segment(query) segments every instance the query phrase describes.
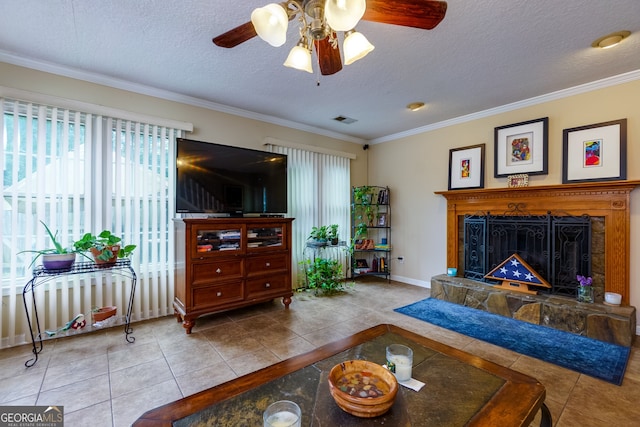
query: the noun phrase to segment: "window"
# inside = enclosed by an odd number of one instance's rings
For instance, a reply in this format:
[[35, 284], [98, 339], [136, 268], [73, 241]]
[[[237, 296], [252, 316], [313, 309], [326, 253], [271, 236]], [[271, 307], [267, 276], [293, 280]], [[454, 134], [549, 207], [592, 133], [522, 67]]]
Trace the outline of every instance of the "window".
[[[138, 288], [134, 302], [133, 319], [140, 319], [169, 314], [173, 296], [172, 271], [173, 247], [171, 218], [174, 211], [173, 176], [175, 171], [174, 148], [176, 137], [181, 136], [180, 129], [37, 104], [0, 98], [2, 147], [0, 151], [0, 161], [3, 165], [1, 244], [3, 303], [6, 296], [10, 297], [9, 305], [15, 319], [16, 304], [23, 305], [15, 297], [30, 278], [33, 254], [19, 251], [53, 247], [40, 220], [57, 232], [61, 243], [68, 248], [86, 232], [98, 233], [106, 228], [121, 237], [124, 243], [137, 245], [132, 261], [138, 275]], [[88, 317], [90, 309], [76, 294], [65, 311], [49, 318], [46, 328], [55, 328], [82, 311]], [[95, 296], [117, 306], [123, 314], [128, 292], [114, 290]], [[58, 288], [71, 288], [72, 293], [85, 283], [69, 285], [71, 279], [61, 278], [54, 283]], [[61, 303], [50, 291], [47, 311], [60, 311]], [[10, 325], [10, 341], [20, 325]], [[0, 310], [8, 309], [4, 303]]]
[[[276, 153], [288, 154], [288, 215], [296, 219], [293, 223], [292, 244], [292, 260], [295, 268], [303, 259], [304, 251], [309, 234], [313, 226], [339, 224], [339, 240], [348, 241], [350, 237], [350, 158], [341, 155], [320, 153], [281, 145], [276, 141], [271, 144], [271, 149]], [[293, 284], [301, 284], [304, 277], [299, 277], [299, 270], [294, 268]], [[346, 251], [338, 255], [346, 270]]]

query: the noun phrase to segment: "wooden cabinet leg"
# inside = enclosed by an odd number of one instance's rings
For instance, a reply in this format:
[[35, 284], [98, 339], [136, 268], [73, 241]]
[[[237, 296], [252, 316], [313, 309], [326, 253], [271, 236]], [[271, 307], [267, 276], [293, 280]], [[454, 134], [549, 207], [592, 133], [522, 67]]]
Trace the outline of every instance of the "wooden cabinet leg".
[[195, 324], [195, 320], [187, 319], [185, 318], [183, 321], [183, 328], [187, 329], [186, 330], [186, 334], [191, 334], [192, 329]]
[[285, 305], [285, 309], [288, 309], [290, 304], [292, 301], [291, 297], [283, 297], [283, 304]]

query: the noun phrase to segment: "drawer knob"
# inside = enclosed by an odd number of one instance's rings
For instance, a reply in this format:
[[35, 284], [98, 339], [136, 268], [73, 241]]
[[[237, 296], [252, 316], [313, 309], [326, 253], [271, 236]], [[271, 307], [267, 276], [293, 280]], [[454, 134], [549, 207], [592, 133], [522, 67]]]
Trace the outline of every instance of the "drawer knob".
[[267, 282], [265, 285], [266, 288], [270, 288], [271, 284], [270, 286], [270, 283]]
[[216, 296], [219, 297], [223, 296], [222, 295], [222, 292], [217, 292]]
[[220, 274], [222, 271], [220, 268], [217, 268], [216, 271], [216, 273]]
[[270, 262], [267, 262], [265, 263], [266, 267], [270, 267], [271, 266]]

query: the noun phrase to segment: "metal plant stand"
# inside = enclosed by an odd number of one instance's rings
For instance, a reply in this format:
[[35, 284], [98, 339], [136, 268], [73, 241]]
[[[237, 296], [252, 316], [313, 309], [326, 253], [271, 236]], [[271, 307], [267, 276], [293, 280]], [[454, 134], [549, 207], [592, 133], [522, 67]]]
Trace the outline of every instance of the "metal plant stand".
[[[99, 265], [93, 262], [83, 262], [75, 263], [70, 269], [52, 270], [46, 270], [42, 267], [36, 267], [33, 271], [33, 276], [23, 288], [23, 300], [27, 322], [29, 326], [32, 344], [34, 357], [25, 362], [25, 367], [31, 367], [37, 362], [39, 354], [43, 348], [42, 332], [38, 312], [37, 304], [34, 289], [38, 286], [63, 275], [70, 275], [94, 273], [113, 273], [131, 279], [131, 288], [124, 326], [125, 340], [130, 343], [135, 342], [135, 337], [129, 335], [133, 332], [130, 326], [131, 320], [131, 315], [137, 280], [136, 272], [131, 265], [130, 259], [120, 259], [115, 262], [117, 263], [106, 266]], [[31, 302], [33, 309], [34, 317], [38, 333], [34, 333], [34, 328], [30, 314], [27, 299], [29, 292], [31, 295]]]

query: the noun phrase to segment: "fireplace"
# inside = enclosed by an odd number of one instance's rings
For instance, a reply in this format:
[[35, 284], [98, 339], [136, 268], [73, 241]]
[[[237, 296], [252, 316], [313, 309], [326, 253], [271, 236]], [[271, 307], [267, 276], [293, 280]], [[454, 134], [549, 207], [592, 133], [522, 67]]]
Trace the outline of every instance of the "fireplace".
[[[516, 204], [530, 215], [545, 215], [550, 212], [563, 212], [567, 215], [575, 217], [586, 215], [592, 218], [592, 229], [597, 228], [602, 229], [601, 235], [592, 235], [592, 241], [599, 239], [602, 249], [592, 246], [591, 263], [594, 280], [599, 268], [601, 276], [600, 280], [603, 291], [621, 293], [623, 305], [629, 305], [630, 225], [629, 198], [630, 192], [640, 185], [640, 181], [613, 181], [611, 182], [595, 182], [546, 186], [460, 190], [436, 192], [447, 199], [447, 267], [457, 267], [460, 272], [465, 267], [460, 246], [464, 244], [464, 215], [475, 215], [479, 212], [509, 212], [509, 204]], [[604, 292], [600, 292], [597, 301], [601, 302]]]
[[480, 212], [473, 215], [463, 215], [461, 228], [463, 241], [460, 245], [459, 264], [463, 266], [463, 277], [493, 283], [484, 276], [515, 253], [529, 265], [538, 274], [552, 286], [548, 289], [543, 287], [535, 288], [539, 293], [576, 297], [578, 284], [575, 276], [580, 275], [593, 277], [593, 288], [598, 299], [604, 295], [604, 273], [601, 269], [602, 263], [597, 259], [592, 264], [592, 258], [602, 258], [603, 252], [602, 228], [597, 226], [602, 218], [593, 218], [588, 215], [575, 216], [560, 212], [549, 212], [544, 215], [532, 215], [519, 204], [509, 204], [510, 210], [497, 215], [490, 212]]

